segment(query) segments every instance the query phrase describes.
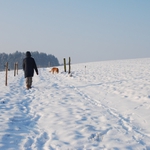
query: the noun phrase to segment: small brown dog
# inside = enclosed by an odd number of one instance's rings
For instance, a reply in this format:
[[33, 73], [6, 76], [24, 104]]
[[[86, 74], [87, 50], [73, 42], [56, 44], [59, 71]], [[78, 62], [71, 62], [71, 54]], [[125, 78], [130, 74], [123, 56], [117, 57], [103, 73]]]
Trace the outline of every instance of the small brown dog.
[[59, 73], [59, 69], [54, 67], [53, 67], [50, 72], [53, 74], [55, 73]]

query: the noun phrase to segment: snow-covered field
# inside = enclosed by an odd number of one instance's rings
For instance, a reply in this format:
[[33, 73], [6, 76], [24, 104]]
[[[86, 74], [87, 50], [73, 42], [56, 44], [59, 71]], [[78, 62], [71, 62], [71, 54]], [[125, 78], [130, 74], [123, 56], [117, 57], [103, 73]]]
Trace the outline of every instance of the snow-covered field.
[[25, 81], [23, 71], [19, 69], [19, 74], [14, 77], [14, 71], [8, 71], [8, 86], [5, 86], [5, 72], [0, 72], [0, 145], [0, 150], [150, 150], [150, 58], [146, 58], [144, 59], [122, 60], [110, 61], [94, 62], [79, 64], [75, 64], [71, 66], [72, 76], [70, 76], [66, 73], [63, 72], [63, 66], [59, 67], [61, 73], [53, 75], [49, 72], [50, 68], [40, 68], [38, 77], [35, 73], [33, 80], [33, 88], [29, 90], [25, 90]]

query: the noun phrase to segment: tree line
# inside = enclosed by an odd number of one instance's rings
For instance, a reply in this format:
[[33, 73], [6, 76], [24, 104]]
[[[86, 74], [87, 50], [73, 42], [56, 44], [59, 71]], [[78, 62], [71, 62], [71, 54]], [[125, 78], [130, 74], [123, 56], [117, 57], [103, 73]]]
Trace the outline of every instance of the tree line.
[[[26, 57], [26, 53], [22, 52], [20, 52], [16, 51], [15, 53], [5, 54], [7, 53], [0, 53], [0, 71], [3, 71], [5, 69], [5, 65], [7, 61], [8, 63], [8, 68], [11, 69], [9, 70], [14, 69], [14, 64], [17, 63], [18, 63], [18, 69], [22, 69], [22, 62], [25, 57]], [[31, 52], [32, 57], [35, 59], [37, 66], [43, 68], [47, 67], [58, 66], [60, 65], [58, 59], [53, 55], [40, 52], [40, 54], [37, 50], [36, 52]]]

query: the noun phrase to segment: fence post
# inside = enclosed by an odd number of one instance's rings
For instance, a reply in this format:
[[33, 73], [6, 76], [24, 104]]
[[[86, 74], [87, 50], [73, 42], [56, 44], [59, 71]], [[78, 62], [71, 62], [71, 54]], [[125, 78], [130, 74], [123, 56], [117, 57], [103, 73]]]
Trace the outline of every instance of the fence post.
[[16, 63], [18, 62], [14, 63], [14, 76], [16, 76], [16, 72], [18, 76], [18, 63]]
[[5, 86], [7, 86], [7, 82], [8, 74], [8, 61], [5, 66], [6, 75], [5, 76]]
[[71, 72], [71, 58], [69, 56], [69, 70], [68, 74], [72, 73]]
[[18, 62], [16, 62], [16, 66], [17, 76], [18, 74]]
[[16, 63], [14, 63], [14, 76], [16, 76]]
[[64, 72], [66, 72], [66, 59], [64, 57]]

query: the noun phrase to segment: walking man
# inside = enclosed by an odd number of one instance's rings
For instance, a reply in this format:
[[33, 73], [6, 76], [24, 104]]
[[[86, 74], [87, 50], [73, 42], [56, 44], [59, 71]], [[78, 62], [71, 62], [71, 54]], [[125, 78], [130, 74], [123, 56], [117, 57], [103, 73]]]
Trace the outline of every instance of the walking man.
[[34, 69], [36, 73], [38, 76], [38, 71], [37, 66], [35, 62], [34, 58], [31, 57], [31, 54], [28, 50], [26, 53], [26, 58], [23, 59], [23, 65], [24, 75], [26, 79], [26, 88], [29, 89], [31, 88], [32, 82], [32, 78], [34, 75]]

